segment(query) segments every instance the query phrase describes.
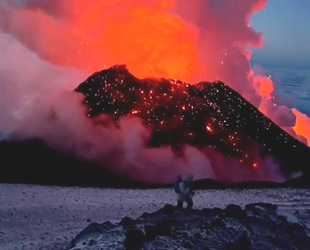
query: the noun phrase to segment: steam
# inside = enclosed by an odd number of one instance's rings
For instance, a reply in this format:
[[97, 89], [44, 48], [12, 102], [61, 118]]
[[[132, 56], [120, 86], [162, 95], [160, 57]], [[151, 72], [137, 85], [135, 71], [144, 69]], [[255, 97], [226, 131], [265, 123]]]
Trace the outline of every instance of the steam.
[[201, 151], [187, 145], [181, 159], [168, 148], [151, 149], [144, 147], [150, 133], [139, 120], [126, 117], [122, 118], [119, 128], [115, 128], [106, 116], [99, 117], [97, 123], [93, 123], [85, 115], [86, 111], [82, 104], [83, 95], [71, 91], [91, 73], [116, 64], [126, 64], [131, 72], [138, 77], [160, 77], [175, 78], [192, 82], [204, 80], [213, 81], [218, 79], [227, 83], [255, 105], [264, 113], [287, 131], [302, 140], [310, 139], [309, 118], [284, 106], [277, 106], [273, 100], [273, 84], [271, 79], [262, 75], [254, 75], [250, 65], [251, 53], [246, 49], [250, 47], [259, 48], [264, 44], [261, 33], [256, 32], [250, 25], [251, 16], [266, 6], [266, 0], [237, 0], [233, 1], [219, 0], [196, 0], [194, 4], [186, 0], [112, 0], [108, 1], [92, 0], [8, 0], [0, 2], [0, 87], [0, 131], [7, 138], [29, 139], [34, 138], [42, 139], [55, 148], [75, 155], [80, 158], [99, 162], [105, 167], [115, 172], [135, 179], [158, 183], [172, 182], [177, 175], [192, 173], [195, 178], [211, 178], [226, 181], [264, 180], [283, 181], [284, 179], [275, 163], [271, 159], [263, 160], [257, 157], [259, 169], [247, 169], [232, 160], [228, 160], [217, 152]]

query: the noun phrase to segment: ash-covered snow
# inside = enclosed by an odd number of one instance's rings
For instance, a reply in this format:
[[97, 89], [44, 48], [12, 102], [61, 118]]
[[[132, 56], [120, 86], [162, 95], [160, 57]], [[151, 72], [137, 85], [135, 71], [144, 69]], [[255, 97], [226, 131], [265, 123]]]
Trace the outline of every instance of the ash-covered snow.
[[[0, 250], [19, 249], [65, 249], [72, 239], [92, 222], [102, 223], [106, 221], [117, 223], [124, 217], [138, 218], [145, 212], [151, 213], [161, 208], [166, 204], [175, 204], [175, 195], [173, 189], [136, 190], [66, 187], [54, 187], [26, 185], [0, 184]], [[257, 190], [253, 189], [241, 190], [234, 190], [212, 190], [196, 191], [194, 198], [194, 208], [200, 209], [217, 207], [224, 208], [229, 204], [237, 204], [243, 207], [247, 204], [259, 202], [278, 204], [280, 213], [285, 213], [289, 220], [296, 220], [307, 224], [310, 217], [310, 189], [265, 189]]]

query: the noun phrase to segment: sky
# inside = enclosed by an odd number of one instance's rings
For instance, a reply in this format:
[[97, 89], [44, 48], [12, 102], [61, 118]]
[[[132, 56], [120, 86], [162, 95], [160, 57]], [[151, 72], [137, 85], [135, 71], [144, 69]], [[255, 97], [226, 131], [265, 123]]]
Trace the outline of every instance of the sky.
[[253, 61], [264, 65], [297, 67], [310, 68], [310, 0], [269, 0], [267, 8], [255, 15], [252, 19], [252, 26], [257, 30], [264, 33], [264, 38], [266, 42], [265, 46], [258, 51], [254, 51], [253, 57]]

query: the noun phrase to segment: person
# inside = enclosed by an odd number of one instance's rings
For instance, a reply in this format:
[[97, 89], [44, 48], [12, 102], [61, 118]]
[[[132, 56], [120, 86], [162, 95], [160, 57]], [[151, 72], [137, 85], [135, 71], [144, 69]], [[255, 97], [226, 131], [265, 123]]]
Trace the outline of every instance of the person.
[[184, 202], [187, 203], [187, 209], [191, 209], [193, 206], [193, 199], [194, 193], [191, 187], [191, 183], [193, 179], [193, 175], [189, 175], [183, 180], [181, 176], [178, 176], [175, 185], [175, 191], [177, 194], [177, 208], [179, 209], [183, 209], [183, 204]]

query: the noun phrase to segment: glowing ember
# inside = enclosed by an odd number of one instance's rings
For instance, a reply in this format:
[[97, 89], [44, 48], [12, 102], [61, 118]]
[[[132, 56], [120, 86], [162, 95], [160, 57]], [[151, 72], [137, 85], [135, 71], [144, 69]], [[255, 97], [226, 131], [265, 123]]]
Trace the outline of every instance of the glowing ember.
[[254, 170], [255, 169], [259, 168], [258, 167], [258, 166], [255, 162], [253, 165]]
[[[223, 152], [227, 157], [239, 159], [241, 163], [255, 169], [259, 167], [255, 159], [258, 148], [261, 157], [271, 155], [280, 158], [284, 167], [292, 167], [293, 155], [304, 154], [309, 148], [282, 130], [237, 93], [225, 84], [220, 82], [211, 83], [203, 82], [193, 85], [178, 81], [161, 79], [148, 79], [140, 80], [131, 75], [124, 66], [116, 66], [106, 70], [96, 73], [79, 86], [75, 91], [82, 92], [86, 97], [85, 102], [89, 108], [88, 116], [96, 117], [102, 114], [108, 114], [112, 116], [116, 124], [122, 116], [130, 115], [139, 117], [144, 125], [151, 130], [151, 138], [148, 146], [152, 147], [169, 146], [176, 152], [182, 152], [183, 146], [187, 144], [192, 145], [202, 150], [206, 147]], [[286, 151], [290, 152], [290, 157], [282, 153]]]

